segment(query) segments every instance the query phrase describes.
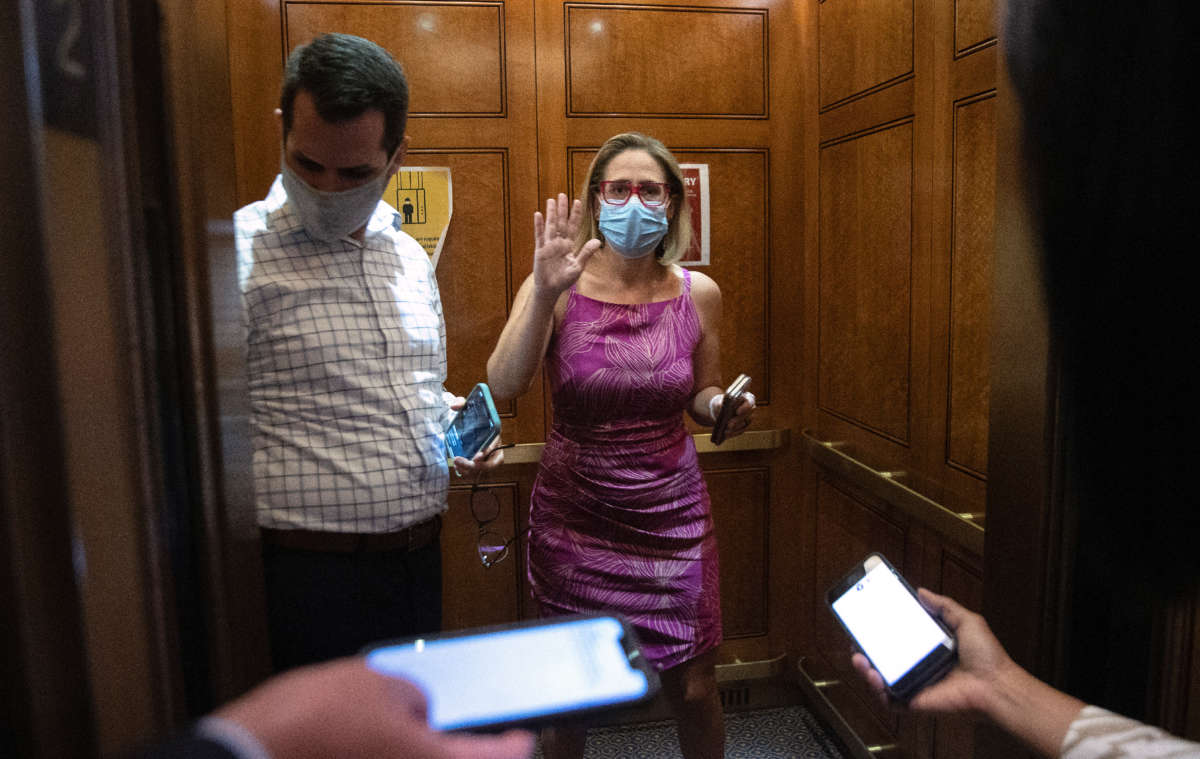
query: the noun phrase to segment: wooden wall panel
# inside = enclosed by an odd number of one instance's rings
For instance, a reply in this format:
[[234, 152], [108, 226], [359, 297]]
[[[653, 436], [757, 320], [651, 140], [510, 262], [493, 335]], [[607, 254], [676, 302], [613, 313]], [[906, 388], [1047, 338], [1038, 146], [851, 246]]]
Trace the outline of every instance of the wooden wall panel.
[[[877, 469], [902, 472], [905, 483], [956, 512], [983, 516], [987, 463], [990, 262], [994, 227], [992, 204], [996, 157], [988, 112], [995, 91], [996, 61], [990, 3], [956, 3], [952, 0], [915, 0], [911, 3], [914, 40], [912, 73], [819, 109], [821, 170], [818, 217], [819, 267], [809, 286], [820, 302], [809, 318], [820, 325], [819, 375], [812, 378], [819, 394], [821, 439], [851, 441], [865, 462]], [[874, 290], [857, 282], [830, 280], [830, 251], [844, 246], [838, 215], [829, 213], [830, 204], [856, 208], [864, 204], [858, 187], [844, 178], [841, 188], [828, 185], [845, 167], [829, 165], [843, 145], [903, 125], [911, 127], [911, 171], [870, 178], [887, 187], [874, 190], [880, 194], [907, 192], [910, 199], [909, 351], [907, 437], [863, 418], [861, 413], [829, 403], [829, 391], [846, 385], [827, 376], [826, 293], [840, 293], [846, 303], [872, 302]], [[855, 15], [853, 3], [839, 10], [837, 0], [819, 3], [821, 34], [830, 33], [830, 21], [860, 26], [844, 44], [874, 33], [876, 21]], [[957, 51], [955, 34], [964, 27], [973, 30], [968, 51]], [[877, 256], [887, 248], [870, 239], [861, 246]], [[822, 87], [828, 85], [827, 56], [821, 49]], [[873, 227], [883, 223], [876, 217], [865, 223]], [[869, 371], [881, 372], [877, 358]], [[821, 104], [828, 103], [827, 91], [822, 91]], [[895, 410], [894, 397], [885, 404]]]
[[[984, 517], [988, 454], [993, 267], [995, 241], [996, 125], [997, 42], [993, 34], [990, 4], [938, 3], [935, 15], [936, 67], [933, 90], [934, 178], [931, 322], [930, 441], [927, 462], [932, 478], [939, 483], [941, 501], [952, 510]], [[973, 17], [977, 18], [968, 48], [962, 51], [963, 27]]]
[[[807, 378], [817, 397], [813, 435], [868, 466], [847, 468], [846, 492], [869, 491], [885, 501], [863, 500], [880, 519], [895, 521], [904, 538], [893, 559], [910, 580], [950, 594], [972, 608], [979, 608], [982, 590], [979, 549], [956, 543], [969, 534], [937, 519], [945, 511], [912, 506], [890, 483], [899, 482], [972, 523], [971, 536], [985, 521], [985, 492], [988, 464], [991, 305], [996, 165], [994, 110], [997, 65], [991, 0], [824, 0], [815, 4], [819, 27], [820, 100], [808, 115], [819, 123], [819, 178], [808, 216], [819, 240], [806, 273], [807, 322], [818, 324], [817, 368]], [[973, 727], [961, 719], [902, 719], [889, 725], [885, 714], [876, 715], [906, 756], [968, 757], [973, 750]], [[848, 519], [852, 511], [836, 511], [822, 481], [812, 497], [818, 512], [816, 594], [827, 566], [838, 561], [841, 546], [829, 545], [833, 518]], [[886, 545], [886, 536], [868, 535], [872, 549]]]
[[771, 269], [770, 224], [772, 205], [769, 170], [772, 160], [771, 152], [761, 149], [731, 150], [692, 150], [677, 148], [675, 152], [680, 162], [708, 164], [711, 198], [711, 243], [714, 254], [712, 263], [702, 270], [719, 283], [723, 293], [723, 313], [720, 336], [723, 371], [730, 380], [739, 373], [749, 374], [753, 379], [751, 388], [759, 404], [768, 405], [772, 402], [773, 379], [769, 357], [772, 350], [769, 281]]
[[[981, 612], [982, 608], [983, 583], [981, 574], [977, 568], [944, 549], [941, 553], [940, 593], [950, 596], [972, 611]], [[976, 718], [972, 715], [939, 715], [935, 720], [933, 740], [933, 757], [972, 757], [974, 747]]]
[[288, 2], [284, 4], [285, 46], [288, 51], [322, 33], [337, 32], [353, 34], [371, 39], [392, 52], [403, 65], [410, 84], [410, 114], [445, 116], [503, 116], [507, 110], [505, 65], [504, 6], [503, 2], [479, 2], [463, 4], [427, 3], [398, 3]]
[[278, 106], [283, 63], [285, 55], [281, 29], [281, 9], [278, 0], [263, 0], [259, 2], [231, 0], [228, 30], [231, 103], [233, 115], [234, 150], [236, 162], [236, 207], [264, 198], [274, 177], [278, 174], [281, 149], [272, 111]]
[[902, 444], [910, 440], [909, 428], [912, 292], [913, 124], [906, 123], [822, 148], [821, 155], [819, 285], [819, 402], [820, 408]]
[[[444, 312], [453, 316], [446, 319], [448, 372], [446, 388], [463, 395], [476, 383], [486, 379], [486, 361], [505, 323], [512, 292], [509, 274], [512, 263], [508, 243], [510, 236], [507, 209], [510, 204], [508, 151], [501, 149], [463, 149], [455, 151], [412, 150], [406, 162], [410, 165], [445, 166], [451, 168], [454, 196], [454, 212], [437, 268], [437, 276]], [[497, 406], [503, 415], [512, 415], [516, 407], [515, 401]]]
[[767, 11], [750, 9], [631, 7], [568, 3], [564, 8], [566, 19], [567, 116], [600, 115], [722, 116], [764, 118], [768, 114]]
[[914, 111], [915, 83], [909, 79], [872, 94], [868, 97], [849, 101], [821, 114], [820, 121], [821, 143], [825, 144], [858, 132], [868, 131], [877, 128], [881, 125], [912, 118]]
[[768, 540], [769, 469], [764, 466], [745, 469], [705, 469], [705, 477], [709, 492], [721, 558], [721, 603], [725, 638], [767, 635], [768, 614], [767, 576], [768, 562], [767, 550]]
[[949, 363], [949, 392], [947, 462], [982, 477], [986, 476], [989, 396], [990, 326], [993, 251], [995, 234], [995, 135], [994, 94], [956, 104], [954, 126], [954, 182]]
[[983, 586], [981, 572], [976, 562], [962, 558], [949, 551], [941, 551], [940, 593], [952, 596], [963, 606], [975, 612], [981, 612], [983, 604]]
[[841, 481], [822, 474], [816, 480], [816, 495], [818, 507], [817, 542], [823, 549], [817, 561], [816, 584], [819, 592], [814, 613], [819, 620], [817, 627], [823, 648], [844, 653], [845, 666], [849, 666], [848, 659], [853, 650], [849, 639], [824, 604], [824, 592], [851, 569], [854, 563], [872, 552], [880, 552], [899, 568], [903, 568], [906, 555], [906, 538], [903, 526], [890, 520], [873, 507], [866, 505], [863, 498], [852, 492], [852, 487]]
[[954, 51], [959, 54], [982, 44], [994, 42], [996, 35], [995, 10], [995, 0], [954, 0]]
[[[443, 569], [443, 628], [449, 629], [505, 623], [519, 619], [524, 575], [524, 565], [518, 548], [511, 549], [509, 558], [490, 567], [483, 567], [477, 552], [478, 525], [471, 512], [471, 486], [457, 485], [451, 488], [449, 499], [450, 507], [444, 518], [441, 542]], [[500, 516], [487, 526], [506, 538], [515, 534], [518, 522], [519, 489], [517, 483], [501, 481], [480, 486], [495, 495], [500, 505]]]
[[819, 4], [820, 86], [820, 103], [823, 108], [879, 88], [914, 73], [914, 0], [825, 0]]
[[816, 479], [817, 524], [816, 541], [821, 550], [817, 557], [813, 606], [817, 650], [850, 687], [867, 703], [882, 725], [895, 725], [895, 718], [867, 692], [867, 687], [853, 672], [850, 659], [854, 649], [852, 642], [834, 618], [825, 601], [824, 592], [847, 573], [855, 563], [872, 552], [882, 553], [895, 566], [903, 571], [907, 557], [905, 528], [869, 504], [847, 484], [820, 474]]

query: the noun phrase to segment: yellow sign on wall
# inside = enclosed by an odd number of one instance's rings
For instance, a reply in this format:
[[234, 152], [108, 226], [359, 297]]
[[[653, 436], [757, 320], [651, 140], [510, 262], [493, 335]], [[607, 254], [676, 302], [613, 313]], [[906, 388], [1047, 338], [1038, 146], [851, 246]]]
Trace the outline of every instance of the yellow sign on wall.
[[451, 171], [449, 167], [404, 167], [392, 178], [383, 197], [398, 211], [402, 230], [414, 238], [432, 258], [433, 267], [437, 266], [453, 211]]

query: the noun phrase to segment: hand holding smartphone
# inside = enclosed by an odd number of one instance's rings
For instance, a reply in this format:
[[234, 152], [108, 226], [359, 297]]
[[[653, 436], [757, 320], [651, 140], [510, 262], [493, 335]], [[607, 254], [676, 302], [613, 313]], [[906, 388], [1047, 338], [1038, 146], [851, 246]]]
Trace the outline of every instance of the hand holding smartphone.
[[746, 391], [750, 383], [751, 379], [748, 375], [740, 374], [724, 392], [721, 408], [715, 421], [710, 440], [715, 445], [720, 445], [726, 438], [729, 424], [741, 404], [742, 396]]
[[889, 695], [905, 702], [923, 688], [939, 679], [954, 666], [957, 656], [957, 643], [952, 631], [938, 618], [929, 613], [917, 598], [915, 591], [882, 555], [873, 553], [860, 562], [827, 592], [827, 600], [836, 618], [881, 676]]
[[452, 419], [445, 431], [445, 443], [448, 459], [452, 461], [459, 456], [471, 460], [480, 450], [484, 450], [500, 435], [501, 423], [488, 387], [484, 382], [475, 385], [467, 397], [464, 405]]
[[367, 665], [380, 673], [400, 677], [416, 684], [427, 697], [429, 726], [439, 730], [473, 730], [542, 724], [559, 718], [640, 703], [654, 696], [660, 687], [657, 673], [642, 655], [631, 628], [623, 619], [602, 614], [565, 617], [450, 633], [373, 646], [366, 652]]

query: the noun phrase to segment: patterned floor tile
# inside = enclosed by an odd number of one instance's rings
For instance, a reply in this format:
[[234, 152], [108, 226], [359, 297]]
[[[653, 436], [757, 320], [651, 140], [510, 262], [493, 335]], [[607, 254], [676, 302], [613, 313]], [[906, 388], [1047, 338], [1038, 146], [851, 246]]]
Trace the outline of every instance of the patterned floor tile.
[[[800, 706], [785, 707], [730, 713], [726, 715], [726, 759], [843, 759], [843, 755], [825, 730], [809, 712]], [[596, 728], [589, 731], [585, 759], [681, 759], [674, 721]], [[534, 755], [538, 759], [542, 756], [540, 750]]]

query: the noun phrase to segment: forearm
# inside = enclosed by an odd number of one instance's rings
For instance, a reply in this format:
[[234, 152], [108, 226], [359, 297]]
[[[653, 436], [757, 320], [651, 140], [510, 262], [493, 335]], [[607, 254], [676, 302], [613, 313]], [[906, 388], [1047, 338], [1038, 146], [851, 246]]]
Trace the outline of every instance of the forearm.
[[693, 272], [691, 294], [701, 325], [701, 336], [693, 355], [693, 375], [694, 387], [699, 388], [693, 396], [688, 408], [689, 415], [700, 425], [713, 426], [715, 421], [711, 399], [722, 392], [719, 335], [719, 327], [721, 316], [721, 301], [720, 290], [710, 278], [697, 272]]
[[539, 368], [553, 329], [555, 298], [546, 296], [538, 296], [530, 289], [519, 294], [513, 312], [505, 326], [487, 365], [488, 384], [494, 398], [499, 401], [508, 400], [519, 396], [528, 390]]
[[701, 389], [693, 396], [692, 401], [687, 410], [692, 419], [703, 426], [713, 426], [716, 420], [712, 412], [711, 400], [723, 390], [714, 384]]
[[995, 723], [1045, 756], [1056, 757], [1060, 755], [1062, 743], [1070, 726], [1084, 706], [1083, 702], [1044, 683], [1013, 663], [1002, 675], [997, 678], [982, 700], [980, 710]]

